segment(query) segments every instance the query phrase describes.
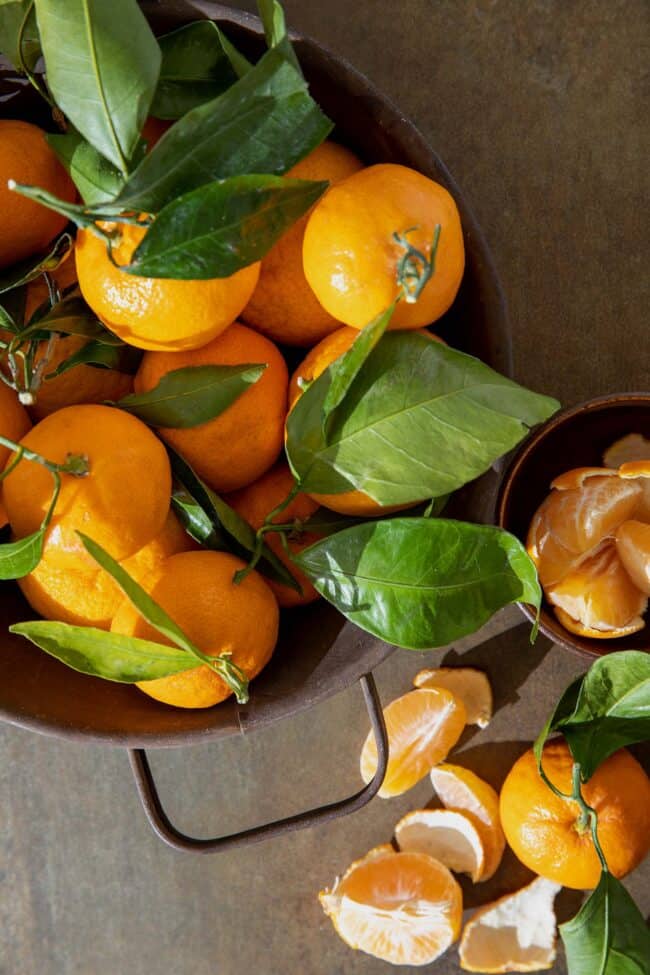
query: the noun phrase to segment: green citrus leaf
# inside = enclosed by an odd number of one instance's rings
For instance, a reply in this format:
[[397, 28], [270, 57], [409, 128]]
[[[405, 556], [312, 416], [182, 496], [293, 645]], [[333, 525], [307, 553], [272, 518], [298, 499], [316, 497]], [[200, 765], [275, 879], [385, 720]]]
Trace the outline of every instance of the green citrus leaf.
[[162, 54], [160, 75], [150, 113], [161, 119], [178, 119], [195, 107], [215, 98], [233, 84], [238, 77], [223, 46], [219, 29], [213, 21], [204, 20], [194, 22], [158, 38]]
[[76, 335], [83, 336], [109, 346], [123, 346], [124, 344], [115, 334], [107, 330], [94, 313], [76, 293], [63, 298], [38, 318], [33, 317], [31, 326], [22, 333], [26, 336], [36, 334], [44, 338], [50, 333], [55, 332], [67, 335]]
[[244, 175], [210, 183], [184, 195], [166, 206], [159, 214], [132, 256], [132, 262], [121, 269], [128, 273], [142, 276], [187, 279], [206, 279], [227, 277], [262, 258], [289, 227], [310, 208], [328, 187], [329, 183], [288, 179], [272, 176]]
[[623, 885], [608, 872], [603, 872], [599, 883], [573, 919], [559, 926], [559, 930], [564, 943], [570, 975], [650, 975], [650, 932], [638, 908]]
[[103, 156], [78, 132], [72, 128], [65, 134], [46, 135], [47, 140], [66, 169], [76, 186], [85, 204], [92, 205], [111, 200], [118, 194], [124, 182], [123, 176], [117, 168]]
[[126, 173], [156, 88], [161, 60], [160, 49], [145, 17], [135, 0], [41, 0], [36, 0], [36, 13], [46, 67], [48, 86], [59, 108], [87, 141], [122, 173]]
[[52, 372], [46, 372], [44, 376], [45, 381], [51, 380], [80, 365], [91, 365], [98, 368], [108, 369], [130, 374], [134, 374], [142, 358], [141, 351], [125, 344], [107, 344], [98, 340], [90, 340], [83, 347], [66, 359], [60, 362]]
[[[231, 552], [247, 562], [256, 550], [256, 537], [254, 529], [199, 478], [184, 459], [168, 446], [173, 475], [202, 513], [190, 506], [186, 496], [180, 504], [173, 498], [174, 509], [190, 534], [206, 547]], [[301, 592], [300, 586], [283, 563], [265, 543], [257, 569], [263, 575]], [[209, 523], [213, 531], [206, 530]]]
[[254, 383], [258, 381], [267, 364], [243, 364], [237, 365], [187, 367], [171, 371], [162, 377], [156, 387], [148, 392], [128, 395], [115, 404], [151, 426], [171, 428], [190, 428], [209, 421], [223, 412]]
[[422, 650], [445, 645], [478, 629], [500, 608], [515, 601], [524, 601], [539, 608], [541, 593], [534, 566], [519, 540], [498, 528], [442, 519], [402, 517], [373, 522], [365, 522], [325, 538], [294, 556], [296, 562], [309, 577], [317, 590], [352, 622], [385, 641], [407, 649]]
[[22, 578], [34, 570], [41, 560], [43, 549], [45, 529], [41, 528], [37, 532], [16, 541], [0, 544], [0, 580], [10, 580]]
[[115, 208], [136, 209], [154, 214], [179, 196], [213, 181], [248, 173], [282, 174], [317, 146], [331, 131], [332, 125], [308, 94], [304, 80], [280, 49], [273, 49], [223, 94], [189, 112], [171, 127], [135, 170], [115, 203]]
[[[4, 0], [0, 5], [0, 51], [11, 63], [16, 70], [21, 70], [21, 55], [18, 49], [18, 45], [22, 23], [30, 7], [30, 0]], [[29, 71], [33, 69], [40, 56], [41, 52], [34, 10], [29, 13], [23, 34], [22, 57]]]
[[73, 238], [67, 233], [63, 233], [54, 243], [48, 246], [47, 250], [20, 262], [3, 271], [0, 275], [0, 294], [22, 286], [35, 279], [45, 272], [52, 272], [57, 268], [69, 253], [73, 245]]
[[71, 668], [80, 672], [112, 681], [130, 683], [160, 678], [198, 667], [196, 659], [182, 650], [138, 638], [121, 635], [89, 627], [80, 627], [52, 621], [32, 621], [11, 625], [10, 632], [24, 637], [46, 652]]
[[322, 428], [323, 409], [332, 381], [332, 364], [302, 393], [287, 420], [287, 454], [294, 474], [307, 493], [337, 493], [357, 488], [382, 505], [404, 504], [450, 493], [488, 470], [495, 460], [518, 444], [532, 426], [548, 418], [558, 407], [557, 401], [529, 391], [497, 373], [478, 360], [417, 333], [397, 331], [384, 334], [352, 382], [325, 435]]

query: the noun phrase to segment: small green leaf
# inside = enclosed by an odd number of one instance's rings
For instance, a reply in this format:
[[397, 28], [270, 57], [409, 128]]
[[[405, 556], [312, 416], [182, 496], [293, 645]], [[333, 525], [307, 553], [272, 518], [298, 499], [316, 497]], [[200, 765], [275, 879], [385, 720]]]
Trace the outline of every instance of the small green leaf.
[[395, 309], [395, 302], [387, 310], [379, 315], [360, 332], [349, 349], [330, 365], [330, 381], [323, 404], [322, 413], [323, 430], [326, 440], [331, 427], [335, 409], [341, 405], [363, 365], [385, 332]]
[[[4, 0], [0, 5], [0, 51], [11, 63], [16, 70], [22, 70], [21, 61], [21, 53], [18, 48], [21, 27], [30, 7], [30, 0]], [[22, 59], [29, 70], [33, 70], [41, 52], [34, 12], [32, 8], [23, 32]]]
[[248, 681], [244, 673], [229, 660], [229, 655], [225, 654], [213, 656], [205, 654], [189, 639], [182, 629], [165, 611], [100, 545], [81, 532], [76, 532], [93, 560], [111, 576], [144, 620], [174, 644], [191, 655], [194, 659], [207, 665], [233, 690], [239, 703], [246, 703], [248, 699]]
[[73, 238], [67, 233], [63, 233], [54, 243], [48, 246], [47, 250], [36, 256], [31, 257], [18, 263], [3, 271], [0, 275], [0, 294], [22, 286], [35, 279], [45, 272], [52, 272], [59, 266], [69, 253], [73, 245]]
[[180, 485], [175, 485], [172, 494], [172, 506], [188, 534], [204, 547], [218, 551], [229, 551], [229, 545], [225, 535], [210, 519], [205, 511], [196, 501], [185, 488]]
[[650, 739], [650, 654], [638, 651], [620, 651], [603, 656], [593, 663], [582, 681], [572, 710], [568, 714], [566, 708], [553, 716], [553, 728], [562, 732], [567, 741], [575, 761], [580, 764], [583, 780], [588, 780], [600, 764], [610, 755], [620, 748], [633, 743]]
[[178, 119], [195, 107], [213, 99], [232, 85], [238, 77], [223, 46], [219, 29], [213, 21], [196, 21], [158, 38], [162, 54], [160, 75], [150, 113], [161, 119]]
[[30, 621], [9, 626], [10, 632], [24, 637], [46, 652], [71, 668], [82, 673], [117, 682], [131, 683], [156, 679], [196, 668], [198, 664], [195, 658], [182, 650], [138, 638], [121, 635], [89, 627], [80, 627], [52, 621]]
[[71, 127], [66, 134], [47, 135], [47, 140], [68, 172], [86, 205], [92, 205], [112, 200], [119, 192], [124, 182], [124, 178], [118, 169], [103, 156], [78, 132]]
[[171, 371], [162, 377], [157, 386], [145, 393], [127, 395], [115, 405], [152, 426], [170, 428], [190, 428], [209, 421], [223, 412], [254, 383], [258, 381], [267, 364], [244, 364], [240, 365], [186, 367]]
[[87, 141], [120, 171], [126, 175], [157, 84], [161, 60], [160, 49], [145, 17], [135, 0], [41, 0], [36, 0], [37, 19], [46, 66], [48, 86], [58, 106]]
[[383, 640], [407, 649], [422, 650], [445, 645], [480, 628], [497, 610], [512, 602], [523, 601], [539, 607], [541, 592], [534, 566], [521, 543], [513, 536], [495, 527], [441, 519], [401, 517], [359, 524], [329, 537], [294, 555], [294, 560], [310, 578], [316, 589], [354, 623]]
[[115, 203], [115, 209], [135, 209], [149, 213], [158, 213], [164, 206], [183, 194], [217, 180], [248, 173], [282, 174], [317, 146], [330, 132], [332, 125], [308, 94], [304, 80], [278, 48], [265, 54], [256, 65], [220, 96], [194, 109], [173, 125], [135, 170]]
[[186, 279], [206, 279], [227, 277], [262, 258], [285, 231], [310, 208], [328, 187], [329, 183], [288, 179], [272, 176], [242, 175], [210, 183], [180, 197], [165, 207], [159, 214], [134, 253], [131, 263], [121, 268], [128, 273], [142, 276]]
[[0, 544], [0, 580], [12, 580], [22, 578], [34, 570], [41, 560], [43, 549], [45, 529], [41, 528], [37, 532], [16, 541]]
[[479, 360], [413, 332], [394, 331], [383, 335], [350, 385], [324, 436], [322, 423], [323, 409], [332, 381], [332, 364], [300, 396], [287, 419], [287, 453], [292, 470], [303, 490], [309, 493], [339, 493], [353, 489], [361, 490], [381, 505], [405, 504], [447, 494], [479, 476], [526, 435], [530, 427], [546, 419], [559, 407], [556, 401], [527, 390], [489, 368]]
[[99, 368], [108, 369], [130, 374], [134, 374], [142, 358], [141, 351], [125, 344], [107, 344], [98, 340], [89, 340], [83, 347], [66, 359], [62, 360], [52, 372], [45, 373], [44, 380], [51, 380], [80, 365], [89, 365]]
[[124, 344], [116, 335], [105, 328], [94, 313], [78, 295], [74, 294], [65, 297], [34, 322], [23, 334], [43, 333], [43, 337], [53, 332], [69, 335], [76, 335], [85, 337], [109, 346], [123, 346]]
[[[182, 506], [174, 502], [175, 510], [191, 535], [193, 527], [200, 531], [206, 527], [206, 519], [213, 526], [214, 534], [196, 538], [200, 543], [213, 549], [230, 551], [247, 562], [257, 549], [256, 534], [252, 527], [203, 482], [181, 456], [168, 446], [173, 475], [204, 513], [202, 520], [196, 511], [187, 512], [187, 500]], [[300, 592], [300, 586], [285, 565], [268, 546], [264, 545], [257, 569], [263, 575]]]
[[570, 975], [650, 975], [650, 932], [638, 908], [623, 885], [608, 872], [603, 872], [598, 885], [573, 919], [559, 926], [559, 930], [564, 943]]
[[281, 5], [275, 0], [258, 0], [258, 7], [260, 18], [264, 27], [265, 32], [266, 42], [269, 48], [279, 45], [287, 36], [286, 24], [283, 10]]

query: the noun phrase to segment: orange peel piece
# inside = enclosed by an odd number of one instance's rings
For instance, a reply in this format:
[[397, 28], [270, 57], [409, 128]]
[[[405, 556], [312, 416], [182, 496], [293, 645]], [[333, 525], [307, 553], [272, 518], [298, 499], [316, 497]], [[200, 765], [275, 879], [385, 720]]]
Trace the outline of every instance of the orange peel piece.
[[[449, 691], [441, 688], [429, 688], [412, 691], [393, 701], [383, 710], [389, 741], [389, 758], [386, 776], [378, 794], [384, 798], [400, 795], [415, 785], [430, 772], [433, 766], [444, 760], [461, 735], [466, 723], [466, 712], [462, 701]], [[377, 754], [374, 734], [370, 732], [363, 746], [360, 762], [361, 775], [365, 783], [371, 782], [377, 768]]]
[[493, 702], [492, 690], [487, 675], [482, 671], [473, 668], [459, 667], [443, 667], [432, 669], [422, 670], [415, 676], [413, 683], [416, 688], [440, 687], [450, 691], [464, 703], [467, 724], [475, 724], [482, 729], [488, 725], [492, 716]]
[[556, 957], [556, 919], [553, 906], [554, 899], [562, 886], [552, 881], [539, 877], [517, 892], [505, 896], [478, 909], [464, 928], [459, 948], [460, 962], [462, 970], [498, 975], [508, 972], [531, 972], [551, 968]]
[[462, 919], [462, 893], [458, 883], [446, 867], [427, 854], [395, 852], [391, 846], [380, 846], [353, 864], [331, 890], [320, 891], [319, 899], [324, 912], [332, 921], [337, 933], [350, 947], [396, 965], [426, 965], [436, 960], [459, 936]]

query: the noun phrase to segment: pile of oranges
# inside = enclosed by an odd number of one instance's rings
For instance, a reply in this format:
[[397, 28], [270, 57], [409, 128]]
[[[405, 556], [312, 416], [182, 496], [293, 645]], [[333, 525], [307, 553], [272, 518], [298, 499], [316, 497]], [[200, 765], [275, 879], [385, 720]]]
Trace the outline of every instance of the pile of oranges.
[[[252, 572], [234, 579], [245, 563], [231, 554], [202, 550], [185, 531], [171, 509], [172, 480], [166, 444], [182, 456], [198, 476], [257, 531], [291, 491], [294, 479], [282, 455], [287, 414], [304, 387], [349, 347], [360, 330], [400, 296], [399, 265], [406, 242], [430, 259], [435, 245], [435, 272], [414, 302], [399, 301], [390, 328], [421, 329], [438, 319], [452, 304], [464, 272], [463, 236], [457, 207], [445, 188], [410, 168], [391, 164], [365, 166], [350, 150], [326, 140], [286, 175], [330, 182], [330, 190], [276, 244], [262, 260], [221, 279], [195, 280], [138, 277], [122, 270], [147, 231], [143, 225], [126, 222], [100, 225], [113, 236], [112, 257], [92, 227], [78, 230], [72, 253], [48, 275], [31, 280], [25, 291], [25, 324], [55, 296], [79, 294], [103, 326], [125, 343], [143, 352], [135, 375], [83, 364], [52, 374], [88, 341], [79, 334], [52, 335], [37, 344], [31, 365], [40, 377], [32, 396], [21, 397], [5, 351], [12, 335], [0, 332], [0, 435], [60, 465], [71, 455], [84, 457], [89, 471], [82, 477], [65, 474], [38, 566], [18, 583], [34, 611], [48, 619], [166, 642], [138, 614], [109, 575], [88, 554], [77, 533], [81, 531], [100, 544], [185, 631], [204, 654], [228, 654], [250, 679], [269, 661], [277, 639], [279, 610], [311, 602], [318, 594], [291, 562], [291, 554], [316, 540], [308, 531], [284, 543], [276, 533], [265, 536], [268, 546], [289, 566], [302, 592]], [[46, 248], [65, 227], [64, 218], [7, 189], [7, 180], [37, 185], [71, 202], [76, 191], [38, 127], [20, 120], [0, 122], [0, 199], [4, 222], [0, 267], [5, 268]], [[113, 404], [127, 394], [151, 391], [168, 373], [188, 366], [264, 364], [263, 375], [216, 418], [191, 428], [154, 430]], [[0, 524], [9, 524], [12, 538], [21, 539], [40, 529], [52, 496], [51, 472], [39, 464], [24, 458], [0, 481]], [[180, 707], [209, 707], [226, 698], [231, 689], [205, 665], [193, 670], [137, 685], [155, 699]], [[361, 492], [327, 496], [297, 495], [276, 521], [302, 523], [321, 505], [349, 515], [373, 516], [388, 512]], [[287, 360], [296, 359], [289, 346], [309, 350], [290, 380]], [[17, 460], [10, 449], [0, 447], [0, 471]]]

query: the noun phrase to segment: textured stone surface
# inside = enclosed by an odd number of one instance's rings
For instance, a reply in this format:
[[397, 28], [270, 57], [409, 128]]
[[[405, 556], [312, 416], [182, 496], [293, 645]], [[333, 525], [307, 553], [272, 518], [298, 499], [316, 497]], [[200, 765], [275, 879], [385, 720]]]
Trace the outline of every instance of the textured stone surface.
[[[321, 0], [286, 0], [289, 21], [357, 64], [417, 122], [461, 183], [487, 234], [511, 306], [518, 378], [569, 403], [609, 391], [648, 387], [648, 250], [644, 232], [648, 193], [648, 140], [642, 126], [644, 66], [648, 50], [648, 9], [643, 0], [529, 0]], [[406, 811], [432, 799], [426, 782], [401, 799], [376, 801], [352, 818], [260, 846], [214, 858], [189, 857], [169, 851], [150, 833], [138, 805], [123, 752], [65, 744], [3, 726], [0, 737], [0, 975], [149, 975], [157, 970], [182, 975], [230, 975], [253, 970], [263, 975], [353, 975], [389, 971], [382, 963], [347, 950], [334, 934], [315, 900], [317, 891], [374, 844], [389, 841], [394, 823]], [[153, 756], [162, 792], [179, 824], [204, 835], [248, 825], [351, 792], [358, 787], [357, 754], [368, 728], [359, 690], [353, 689], [307, 713], [256, 735], [213, 746]], [[499, 786], [509, 766], [533, 738], [564, 685], [585, 665], [541, 639], [533, 650], [527, 645], [527, 627], [521, 626], [463, 654], [462, 661], [487, 668], [495, 688], [497, 713], [487, 732], [466, 736], [456, 757]], [[384, 700], [407, 690], [415, 670], [439, 661], [458, 662], [455, 651], [421, 656], [398, 651], [376, 674]], [[492, 882], [466, 894], [467, 906], [516, 888], [527, 875], [510, 857]], [[648, 863], [628, 881], [646, 914], [650, 908], [650, 872]], [[454, 949], [434, 969], [442, 975], [459, 971]], [[576, 895], [565, 892], [558, 901], [561, 915], [576, 910]]]

